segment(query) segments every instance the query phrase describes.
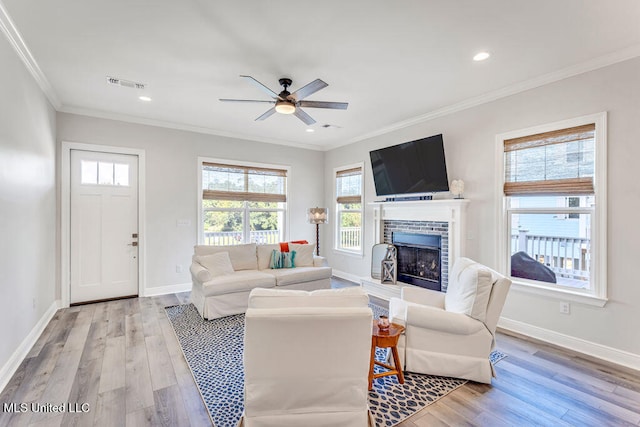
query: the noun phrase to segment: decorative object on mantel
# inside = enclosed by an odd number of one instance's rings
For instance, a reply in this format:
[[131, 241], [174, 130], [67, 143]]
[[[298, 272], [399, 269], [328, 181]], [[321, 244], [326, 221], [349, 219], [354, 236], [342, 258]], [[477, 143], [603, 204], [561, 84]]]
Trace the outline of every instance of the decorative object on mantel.
[[373, 246], [372, 250], [371, 265], [371, 278], [380, 280], [381, 278], [382, 261], [385, 259], [388, 244], [384, 243], [380, 243]]
[[464, 191], [464, 181], [462, 180], [453, 180], [450, 185], [450, 189], [451, 193], [455, 196], [456, 199], [463, 199], [462, 195]]
[[395, 284], [397, 280], [397, 248], [393, 245], [387, 245], [386, 253], [384, 258], [381, 263], [382, 276], [381, 277], [381, 283], [388, 283]]
[[317, 208], [309, 208], [307, 212], [307, 218], [309, 223], [316, 225], [316, 255], [320, 256], [319, 249], [319, 225], [328, 223], [328, 209], [316, 207]]

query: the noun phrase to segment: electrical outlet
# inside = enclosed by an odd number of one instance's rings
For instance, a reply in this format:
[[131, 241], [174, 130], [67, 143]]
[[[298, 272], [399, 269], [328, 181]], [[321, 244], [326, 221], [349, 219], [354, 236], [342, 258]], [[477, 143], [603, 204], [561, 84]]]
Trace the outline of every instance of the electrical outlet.
[[183, 273], [183, 266], [181, 265], [176, 265], [176, 273]]
[[560, 313], [565, 314], [570, 314], [570, 304], [567, 302], [560, 302]]

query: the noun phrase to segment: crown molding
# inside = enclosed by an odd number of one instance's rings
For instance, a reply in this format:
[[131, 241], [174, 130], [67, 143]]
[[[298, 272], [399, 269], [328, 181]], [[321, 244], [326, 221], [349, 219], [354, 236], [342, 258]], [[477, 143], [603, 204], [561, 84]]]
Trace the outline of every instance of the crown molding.
[[227, 138], [240, 139], [251, 141], [288, 146], [317, 151], [324, 151], [326, 147], [317, 145], [308, 144], [292, 141], [258, 137], [223, 131], [210, 128], [183, 124], [161, 120], [144, 118], [125, 114], [121, 114], [79, 107], [67, 106], [62, 106], [56, 111], [72, 114], [131, 123], [171, 129], [218, 136]]
[[343, 143], [326, 146], [326, 151], [342, 146], [361, 141], [402, 129], [421, 123], [487, 103], [532, 89], [605, 67], [640, 56], [640, 45], [635, 45], [616, 52], [589, 60], [572, 66], [512, 85], [435, 110], [413, 118], [402, 121], [348, 140]]
[[1, 0], [0, 1], [0, 28], [51, 104], [57, 111], [74, 114], [187, 131], [218, 136], [294, 147], [318, 151], [329, 151], [333, 149], [386, 134], [500, 99], [604, 67], [635, 58], [640, 56], [640, 45], [636, 45], [534, 78], [449, 105], [426, 113], [335, 144], [317, 145], [270, 138], [265, 138], [202, 127], [134, 116], [63, 105], [22, 38]]
[[0, 28], [15, 51], [35, 80], [49, 101], [56, 110], [60, 109], [62, 105], [57, 96], [53, 88], [40, 68], [13, 22], [1, 0], [0, 1]]

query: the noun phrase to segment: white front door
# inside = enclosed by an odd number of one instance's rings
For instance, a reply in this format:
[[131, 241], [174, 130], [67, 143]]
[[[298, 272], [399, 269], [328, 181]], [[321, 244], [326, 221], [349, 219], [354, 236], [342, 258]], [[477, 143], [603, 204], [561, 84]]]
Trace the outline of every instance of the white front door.
[[138, 295], [138, 160], [138, 156], [77, 150], [71, 150], [70, 266], [70, 303], [77, 303]]

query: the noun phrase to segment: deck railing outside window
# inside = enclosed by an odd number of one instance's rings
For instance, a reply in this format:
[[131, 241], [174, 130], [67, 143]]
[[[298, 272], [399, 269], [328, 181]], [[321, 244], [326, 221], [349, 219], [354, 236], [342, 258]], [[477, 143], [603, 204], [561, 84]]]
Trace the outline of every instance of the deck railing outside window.
[[530, 235], [525, 232], [520, 233], [511, 235], [511, 244], [512, 252], [523, 251], [552, 270], [557, 276], [558, 284], [573, 287], [583, 287], [589, 283], [590, 273], [590, 261], [587, 255], [591, 239], [584, 238]]
[[340, 247], [344, 249], [356, 250], [360, 250], [361, 246], [361, 227], [340, 227]]
[[[204, 231], [204, 244], [209, 245], [234, 245], [246, 243], [242, 241], [243, 231], [215, 232], [210, 232]], [[280, 230], [262, 230], [260, 231], [251, 231], [250, 234], [251, 242], [254, 242], [258, 244], [267, 244], [278, 243], [280, 240]]]

